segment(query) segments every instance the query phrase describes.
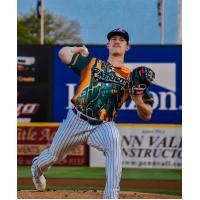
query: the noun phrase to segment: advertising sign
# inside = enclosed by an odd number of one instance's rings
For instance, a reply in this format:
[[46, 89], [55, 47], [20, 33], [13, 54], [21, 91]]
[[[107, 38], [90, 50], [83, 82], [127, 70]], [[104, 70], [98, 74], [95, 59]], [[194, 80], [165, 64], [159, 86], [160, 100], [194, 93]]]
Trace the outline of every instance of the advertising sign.
[[[121, 136], [122, 161], [123, 167], [132, 168], [182, 168], [182, 144], [181, 127], [177, 126], [168, 126], [164, 127], [158, 126], [136, 126], [132, 125], [124, 126], [120, 125], [118, 126]], [[97, 150], [91, 147], [90, 150], [90, 166], [97, 167], [101, 167], [105, 166], [105, 157], [104, 153]]]
[[50, 121], [51, 117], [51, 104], [52, 100], [51, 91], [51, 82], [52, 84], [51, 72], [53, 68], [53, 57], [52, 55], [53, 51], [53, 47], [49, 46], [31, 45], [18, 45], [17, 68], [17, 95], [18, 93], [17, 100], [17, 114], [18, 122], [43, 122]]
[[17, 95], [18, 93], [17, 102], [17, 111], [18, 123], [21, 122], [21, 123], [30, 122], [43, 122], [48, 121], [48, 115], [50, 115], [50, 111], [48, 109], [48, 102], [50, 101], [48, 98], [49, 93], [48, 92], [48, 86], [44, 84], [43, 84], [39, 86], [35, 85], [28, 85], [18, 86], [18, 88]]
[[[125, 57], [125, 65], [131, 69], [143, 65], [151, 68], [155, 71], [156, 75], [155, 81], [150, 88], [150, 92], [153, 96], [155, 101], [154, 104], [154, 111], [151, 120], [144, 123], [169, 124], [182, 124], [182, 69], [181, 56], [182, 50], [181, 46], [133, 46]], [[66, 116], [68, 109], [72, 106], [71, 99], [73, 96], [79, 82], [79, 78], [66, 64], [62, 63], [58, 57], [58, 53], [61, 47], [57, 47], [54, 51], [54, 103], [53, 120], [59, 122], [63, 120]], [[133, 100], [128, 100], [120, 110], [118, 116], [114, 121], [118, 123], [133, 123], [142, 124], [145, 122], [138, 118]], [[104, 60], [107, 60], [108, 52], [107, 48], [104, 46], [87, 46], [91, 56], [97, 57]]]
[[[22, 166], [27, 165], [31, 165], [32, 161], [33, 158], [37, 156], [45, 149], [49, 147], [51, 143], [56, 131], [58, 128], [59, 124], [45, 123], [30, 123], [28, 124], [18, 124], [17, 131], [17, 164]], [[59, 165], [59, 166], [63, 165], [66, 166], [84, 166], [88, 165], [88, 148], [87, 146], [82, 144], [78, 146], [69, 152], [68, 153], [67, 157], [55, 165]]]

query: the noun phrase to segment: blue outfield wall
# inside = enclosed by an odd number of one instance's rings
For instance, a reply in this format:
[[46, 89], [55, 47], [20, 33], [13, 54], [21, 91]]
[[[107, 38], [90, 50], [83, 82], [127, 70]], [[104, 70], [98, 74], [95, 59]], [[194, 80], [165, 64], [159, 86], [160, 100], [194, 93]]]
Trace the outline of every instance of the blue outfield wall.
[[[151, 121], [146, 122], [138, 118], [134, 104], [132, 101], [128, 101], [120, 110], [116, 119], [115, 122], [120, 123], [154, 124], [182, 124], [182, 46], [178, 45], [162, 46], [154, 46], [136, 45], [131, 48], [125, 57], [126, 65], [132, 69], [140, 65], [145, 65], [154, 69], [156, 76], [155, 83], [151, 86], [150, 91], [153, 95], [155, 100], [154, 106], [154, 110]], [[79, 78], [73, 71], [69, 69], [67, 65], [61, 62], [58, 57], [58, 52], [62, 46], [56, 46], [54, 49], [54, 67], [53, 102], [53, 122], [61, 122], [66, 116], [68, 110], [72, 105], [70, 101], [76, 89], [79, 82]], [[87, 45], [90, 55], [107, 61], [108, 53], [106, 46]]]

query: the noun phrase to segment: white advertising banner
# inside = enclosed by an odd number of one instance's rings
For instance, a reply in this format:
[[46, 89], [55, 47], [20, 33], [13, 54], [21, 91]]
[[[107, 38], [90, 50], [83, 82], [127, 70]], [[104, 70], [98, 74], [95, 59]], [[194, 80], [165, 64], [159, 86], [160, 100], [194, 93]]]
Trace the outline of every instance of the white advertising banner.
[[[182, 130], [181, 125], [147, 125], [119, 124], [118, 127], [121, 135], [121, 139], [122, 159], [123, 167], [132, 168], [182, 168]], [[100, 167], [105, 166], [105, 157], [104, 153], [90, 147], [90, 166]]]

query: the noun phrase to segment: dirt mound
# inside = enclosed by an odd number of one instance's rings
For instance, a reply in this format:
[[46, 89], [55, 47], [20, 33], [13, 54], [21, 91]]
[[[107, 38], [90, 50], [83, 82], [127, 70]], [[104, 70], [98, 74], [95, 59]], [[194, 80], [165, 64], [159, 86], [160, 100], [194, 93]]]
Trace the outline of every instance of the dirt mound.
[[[103, 194], [102, 191], [53, 191], [39, 192], [31, 190], [22, 190], [17, 192], [17, 198], [20, 199], [102, 199]], [[181, 199], [181, 197], [173, 195], [157, 194], [142, 193], [134, 192], [120, 192], [119, 197], [121, 199]]]

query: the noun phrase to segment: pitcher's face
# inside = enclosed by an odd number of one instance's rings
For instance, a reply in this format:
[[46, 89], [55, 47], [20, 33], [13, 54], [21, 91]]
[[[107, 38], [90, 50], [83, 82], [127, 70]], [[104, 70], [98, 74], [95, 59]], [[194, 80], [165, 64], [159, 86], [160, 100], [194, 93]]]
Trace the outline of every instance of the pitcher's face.
[[127, 52], [125, 51], [128, 51], [130, 47], [129, 46], [127, 43], [127, 42], [122, 36], [114, 35], [109, 41], [107, 45], [107, 47], [109, 50], [109, 54], [111, 55], [118, 56], [123, 55]]

